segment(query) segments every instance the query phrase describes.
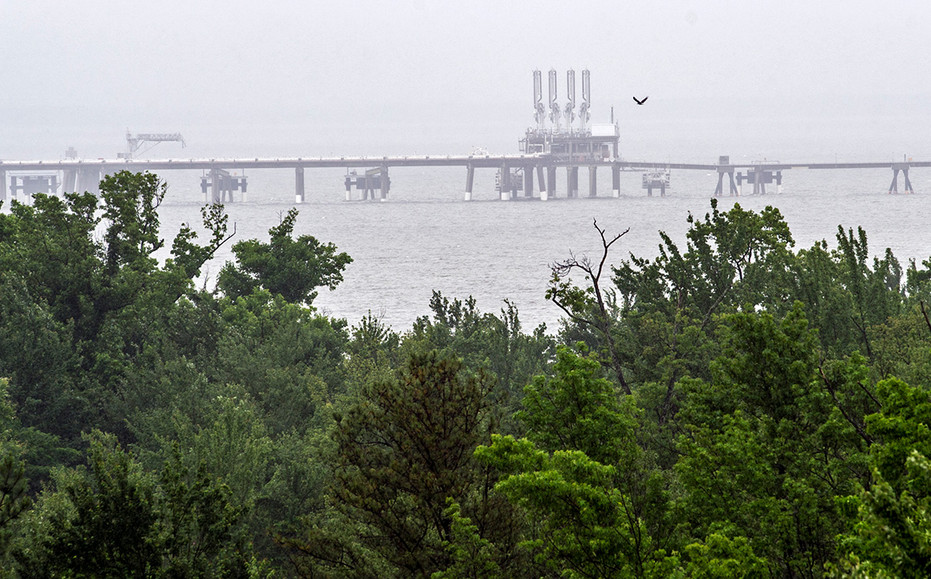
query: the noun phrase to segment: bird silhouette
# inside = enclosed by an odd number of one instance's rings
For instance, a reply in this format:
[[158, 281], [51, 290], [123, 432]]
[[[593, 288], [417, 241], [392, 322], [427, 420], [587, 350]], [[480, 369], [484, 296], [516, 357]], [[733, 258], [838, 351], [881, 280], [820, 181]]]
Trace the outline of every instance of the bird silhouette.
[[648, 96], [641, 99], [636, 98], [638, 97], [633, 97], [633, 100], [639, 105], [643, 105], [646, 101], [648, 98]]

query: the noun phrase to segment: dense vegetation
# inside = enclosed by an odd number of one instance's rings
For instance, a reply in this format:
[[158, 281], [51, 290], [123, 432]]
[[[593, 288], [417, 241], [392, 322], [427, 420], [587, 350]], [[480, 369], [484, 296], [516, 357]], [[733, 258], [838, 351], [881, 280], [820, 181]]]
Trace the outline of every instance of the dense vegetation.
[[685, 248], [664, 237], [657, 259], [611, 255], [621, 240], [595, 225], [605, 253], [556, 263], [548, 297], [567, 314], [558, 335], [524, 331], [510, 302], [497, 314], [478, 312], [474, 302], [433, 294], [430, 313], [400, 335], [370, 315], [353, 325], [319, 315], [312, 306], [318, 287], [336, 287], [351, 257], [310, 236], [293, 236], [297, 212], [288, 213], [265, 240], [238, 241], [212, 292], [194, 285], [201, 268], [229, 238], [222, 207], [205, 207], [206, 242], [185, 226], [162, 261], [157, 210], [166, 189], [154, 175], [123, 173], [103, 179], [100, 195], [36, 196], [32, 206], [14, 204], [0, 215], [0, 558], [4, 575], [30, 577], [927, 577], [931, 571], [931, 260], [903, 268], [890, 252], [871, 260], [865, 232], [838, 228], [836, 241], [797, 250], [779, 210], [745, 211], [738, 205], [689, 219]]

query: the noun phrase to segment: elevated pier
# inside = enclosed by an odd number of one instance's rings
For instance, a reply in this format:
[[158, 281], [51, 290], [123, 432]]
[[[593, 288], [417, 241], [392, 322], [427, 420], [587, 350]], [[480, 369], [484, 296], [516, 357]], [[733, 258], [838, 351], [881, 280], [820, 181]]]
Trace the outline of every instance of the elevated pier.
[[[717, 188], [709, 183], [709, 192], [716, 196], [724, 195], [724, 179], [727, 175], [729, 195], [741, 195], [744, 183], [753, 186], [753, 193], [766, 194], [766, 184], [775, 184], [780, 190], [784, 179], [783, 172], [793, 169], [835, 170], [886, 169], [894, 173], [887, 192], [897, 194], [900, 172], [906, 193], [915, 193], [909, 175], [910, 169], [931, 167], [931, 161], [886, 161], [851, 163], [768, 162], [730, 163], [728, 157], [722, 156], [716, 164], [675, 163], [627, 160], [610, 157], [566, 157], [550, 152], [512, 155], [340, 157], [165, 159], [70, 159], [64, 160], [0, 161], [0, 200], [6, 200], [12, 195], [29, 196], [35, 192], [76, 191], [98, 192], [100, 176], [123, 170], [142, 171], [201, 170], [212, 176], [204, 181], [213, 201], [232, 202], [234, 192], [245, 194], [245, 179], [240, 183], [224, 182], [224, 175], [251, 170], [292, 170], [295, 176], [295, 203], [305, 201], [305, 170], [342, 168], [362, 176], [385, 175], [385, 187], [373, 181], [363, 198], [385, 200], [388, 196], [388, 175], [391, 169], [403, 167], [462, 167], [465, 171], [465, 201], [472, 200], [475, 173], [479, 170], [494, 170], [499, 175], [510, 173], [507, 190], [496, 191], [502, 200], [516, 199], [520, 190], [524, 198], [553, 199], [560, 193], [569, 198], [579, 197], [579, 169], [587, 166], [589, 175], [588, 198], [597, 196], [597, 171], [602, 167], [610, 169], [612, 177], [612, 197], [620, 197], [620, 171], [639, 171], [664, 174], [666, 188], [670, 186], [668, 175], [671, 171], [702, 171], [718, 175]], [[558, 169], [566, 173], [566, 189], [558, 193], [556, 183]], [[653, 189], [660, 188], [659, 181], [654, 181]]]
[[[127, 133], [127, 149], [115, 159], [78, 159], [74, 149], [67, 150], [65, 160], [0, 161], [0, 201], [12, 194], [27, 197], [39, 192], [53, 193], [59, 190], [97, 192], [101, 176], [123, 170], [139, 171], [203, 170], [201, 186], [206, 202], [209, 191], [212, 202], [234, 202], [234, 193], [246, 194], [245, 170], [293, 170], [295, 203], [304, 203], [306, 170], [345, 168], [346, 201], [351, 200], [353, 188], [361, 192], [361, 200], [387, 200], [391, 183], [389, 171], [405, 167], [461, 167], [465, 169], [464, 200], [472, 201], [476, 170], [496, 170], [496, 197], [505, 201], [534, 198], [544, 201], [557, 198], [557, 173], [565, 170], [565, 198], [580, 197], [579, 172], [587, 167], [589, 198], [598, 196], [598, 168], [611, 168], [612, 197], [621, 197], [621, 171], [643, 171], [642, 188], [650, 197], [655, 189], [664, 197], [672, 184], [671, 171], [696, 170], [718, 175], [714, 196], [724, 195], [724, 178], [726, 174], [729, 195], [741, 195], [745, 181], [755, 194], [766, 195], [768, 185], [781, 192], [785, 171], [797, 168], [824, 170], [890, 169], [893, 173], [888, 193], [898, 193], [898, 176], [902, 174], [905, 193], [913, 193], [909, 169], [931, 167], [931, 161], [898, 161], [855, 163], [783, 163], [767, 160], [732, 164], [729, 156], [720, 156], [715, 164], [628, 161], [619, 156], [620, 131], [612, 110], [610, 123], [590, 123], [591, 97], [589, 70], [581, 71], [581, 97], [577, 111], [575, 70], [566, 71], [566, 103], [559, 103], [557, 71], [548, 71], [548, 103], [544, 105], [542, 72], [536, 69], [533, 73], [533, 110], [535, 123], [519, 141], [520, 154], [488, 154], [480, 150], [468, 155], [416, 156], [345, 156], [335, 157], [155, 159], [145, 160], [136, 158], [142, 143], [180, 142], [185, 145], [181, 133], [147, 133], [135, 135]], [[242, 177], [232, 176], [237, 170]]]

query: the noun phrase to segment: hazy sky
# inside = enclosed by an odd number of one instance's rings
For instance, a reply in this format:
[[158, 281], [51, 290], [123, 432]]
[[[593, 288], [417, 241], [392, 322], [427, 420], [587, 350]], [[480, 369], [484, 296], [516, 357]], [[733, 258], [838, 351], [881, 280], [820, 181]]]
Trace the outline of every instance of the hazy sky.
[[[929, 123], [931, 100], [931, 3], [791, 0], [753, 2], [693, 1], [582, 2], [474, 0], [453, 2], [418, 0], [204, 1], [0, 0], [0, 50], [2, 69], [0, 158], [35, 156], [57, 159], [69, 144], [88, 156], [112, 156], [124, 145], [124, 132], [184, 132], [193, 155], [352, 154], [359, 152], [431, 152], [431, 146], [450, 149], [469, 143], [516, 153], [516, 139], [532, 122], [532, 69], [558, 69], [562, 103], [566, 68], [591, 70], [594, 121], [608, 121], [612, 104], [631, 146], [656, 147], [645, 135], [658, 130], [667, 141], [679, 127], [712, 149], [747, 139], [734, 131], [769, 131], [795, 122], [813, 144], [822, 139], [837, 149], [844, 144], [845, 131], [879, 131], [884, 152], [898, 136], [915, 156], [931, 157]], [[650, 96], [647, 106], [635, 107], [630, 96]]]

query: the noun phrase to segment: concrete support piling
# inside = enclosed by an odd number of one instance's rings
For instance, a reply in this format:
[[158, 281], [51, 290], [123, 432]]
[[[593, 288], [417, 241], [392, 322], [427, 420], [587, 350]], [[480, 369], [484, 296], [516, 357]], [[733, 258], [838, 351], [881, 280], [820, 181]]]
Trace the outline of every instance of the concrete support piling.
[[612, 165], [612, 189], [614, 198], [619, 198], [620, 194], [620, 166], [615, 164], [616, 165]]
[[589, 197], [593, 198], [597, 196], [597, 166], [591, 165], [589, 168]]
[[524, 181], [523, 185], [524, 193], [525, 198], [531, 198], [533, 195], [533, 166], [525, 166], [523, 170], [523, 177]]
[[506, 163], [502, 163], [500, 170], [500, 179], [499, 183], [500, 195], [500, 200], [505, 201], [509, 200], [511, 192], [510, 177], [510, 169]]
[[305, 176], [303, 167], [295, 167], [295, 203], [298, 204], [304, 203], [305, 199]]
[[63, 170], [62, 193], [69, 193], [77, 191], [77, 172], [73, 170]]
[[387, 165], [382, 165], [381, 168], [380, 183], [381, 187], [380, 196], [380, 201], [384, 202], [388, 198], [390, 179], [389, 181], [388, 169]]
[[547, 200], [550, 198], [555, 198], [556, 194], [556, 179], [557, 169], [555, 166], [551, 165], [547, 167], [547, 177], [546, 181], [547, 193], [546, 198], [543, 200]]
[[909, 194], [914, 192], [908, 174], [909, 166], [907, 162], [900, 163], [892, 163], [893, 178], [889, 188], [889, 194], [897, 194], [898, 192], [897, 184], [899, 171], [901, 171], [903, 175], [905, 187], [905, 193]]
[[753, 189], [753, 195], [765, 194], [765, 186], [761, 182], [761, 177], [762, 171], [758, 170], [754, 172]]
[[100, 168], [93, 167], [95, 168], [85, 168], [78, 170], [77, 181], [77, 192], [89, 192], [97, 195], [99, 194]]
[[210, 170], [211, 178], [211, 195], [213, 204], [217, 204], [222, 203], [221, 190], [220, 173], [218, 169], [215, 168]]
[[578, 166], [567, 166], [567, 197], [572, 198], [578, 197]]
[[539, 193], [542, 200], [546, 190], [546, 185], [544, 175], [544, 169], [542, 165], [537, 165], [536, 168], [537, 177]]
[[467, 167], [466, 185], [464, 197], [465, 201], [472, 201], [472, 195], [474, 179], [474, 164], [468, 164]]

